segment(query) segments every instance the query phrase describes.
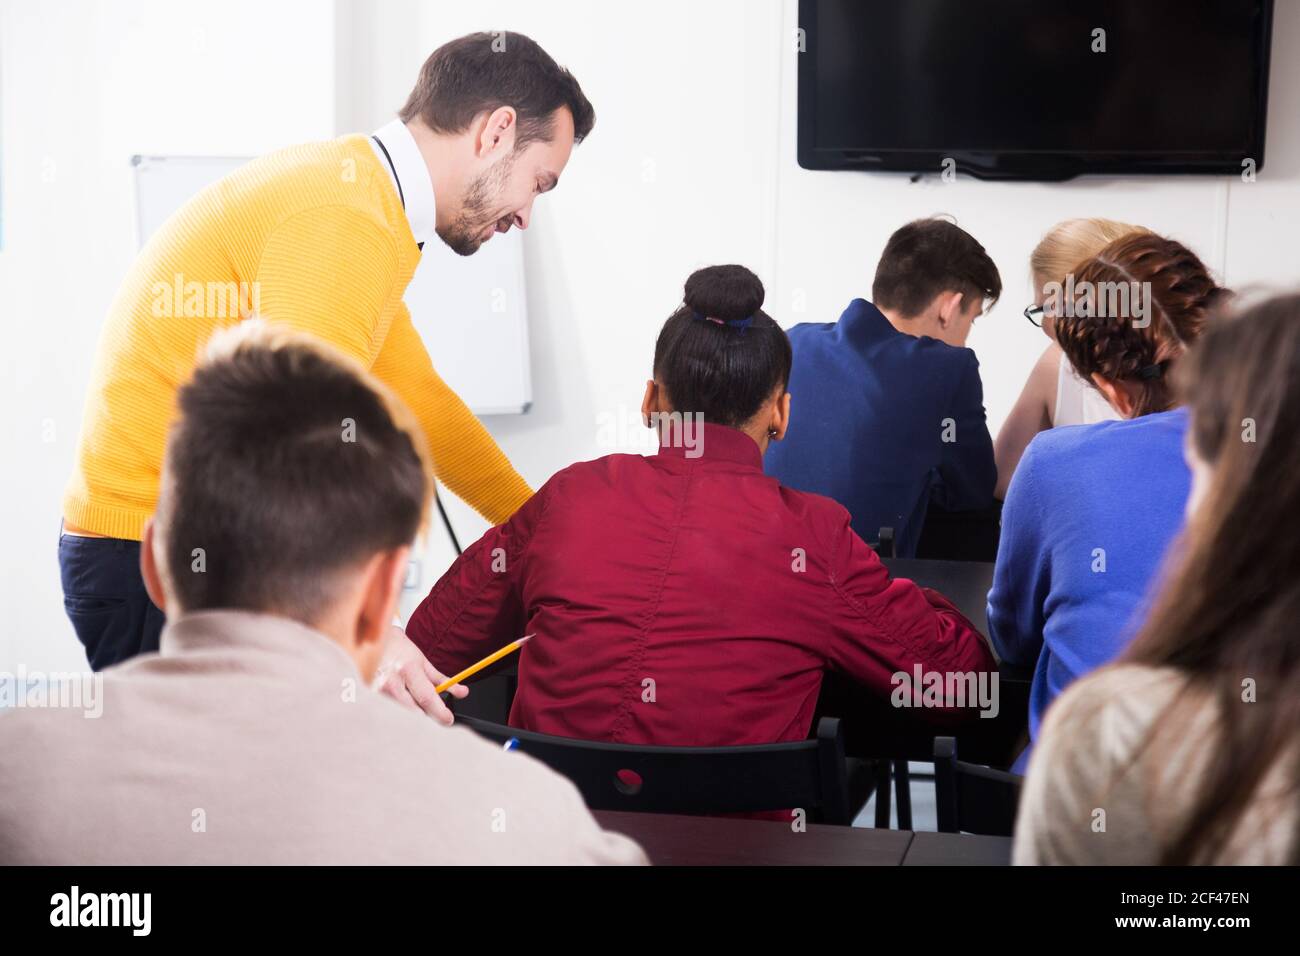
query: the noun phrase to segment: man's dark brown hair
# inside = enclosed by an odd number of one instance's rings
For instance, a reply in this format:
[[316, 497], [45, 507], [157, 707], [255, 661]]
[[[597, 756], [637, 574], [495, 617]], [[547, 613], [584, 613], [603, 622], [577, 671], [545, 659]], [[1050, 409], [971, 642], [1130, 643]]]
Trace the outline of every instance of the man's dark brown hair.
[[404, 123], [418, 117], [435, 132], [458, 133], [468, 128], [475, 118], [505, 105], [514, 108], [517, 118], [516, 151], [537, 140], [549, 141], [554, 133], [554, 112], [566, 107], [573, 118], [575, 142], [580, 142], [589, 134], [595, 123], [594, 110], [573, 75], [559, 65], [533, 40], [517, 32], [474, 33], [451, 41], [436, 49], [424, 63], [416, 84], [399, 116]]
[[878, 307], [895, 311], [907, 319], [921, 315], [938, 294], [951, 291], [962, 292], [964, 306], [968, 307], [973, 296], [993, 303], [999, 298], [1002, 286], [997, 268], [982, 246], [969, 233], [943, 218], [928, 218], [912, 222], [898, 229], [889, 239], [876, 270], [872, 291], [873, 302]]
[[430, 491], [425, 447], [409, 411], [357, 363], [307, 336], [253, 322], [217, 335], [191, 379], [179, 392], [179, 419], [170, 432], [157, 514], [157, 530], [165, 550], [162, 571], [182, 610], [235, 609], [276, 613], [313, 624], [337, 599], [344, 574], [379, 553], [409, 544], [422, 526]]

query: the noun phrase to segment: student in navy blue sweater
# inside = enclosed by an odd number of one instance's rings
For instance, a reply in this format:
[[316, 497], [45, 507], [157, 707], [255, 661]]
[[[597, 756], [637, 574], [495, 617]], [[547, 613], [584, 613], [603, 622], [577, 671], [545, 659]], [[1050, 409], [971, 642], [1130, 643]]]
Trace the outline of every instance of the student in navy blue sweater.
[[795, 356], [789, 386], [794, 410], [786, 439], [769, 449], [764, 470], [787, 486], [833, 498], [850, 511], [853, 531], [869, 542], [877, 541], [883, 527], [893, 528], [898, 556], [913, 557], [930, 502], [952, 511], [973, 511], [990, 507], [997, 472], [986, 422], [978, 361], [964, 345], [974, 321], [1002, 292], [998, 270], [981, 245], [965, 231], [943, 219], [924, 219], [905, 225], [891, 236], [878, 265], [872, 289], [873, 302], [854, 299], [836, 323], [801, 323], [788, 332]]
[[[1035, 667], [1030, 700], [1030, 737], [1036, 739], [1044, 712], [1055, 697], [1077, 677], [1116, 658], [1128, 642], [1168, 546], [1182, 526], [1190, 479], [1182, 451], [1188, 421], [1184, 410], [1175, 406], [1167, 375], [1225, 296], [1196, 255], [1179, 243], [1147, 232], [1119, 239], [1080, 267], [1073, 279], [1078, 298], [1054, 304], [1056, 339], [1075, 370], [1104, 396], [1122, 420], [1044, 430], [1031, 441], [1012, 478], [1002, 513], [1002, 533], [988, 609], [989, 634], [1001, 662]], [[1016, 765], [1024, 767], [1028, 750]]]

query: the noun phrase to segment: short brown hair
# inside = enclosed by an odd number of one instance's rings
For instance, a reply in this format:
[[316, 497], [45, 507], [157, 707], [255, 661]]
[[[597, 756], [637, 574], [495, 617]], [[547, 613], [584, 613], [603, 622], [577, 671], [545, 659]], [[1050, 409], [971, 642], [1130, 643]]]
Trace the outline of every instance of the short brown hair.
[[994, 302], [999, 298], [1002, 286], [998, 270], [982, 245], [964, 230], [946, 219], [935, 217], [913, 221], [891, 234], [877, 267], [872, 289], [873, 303], [879, 307], [895, 311], [907, 318], [919, 316], [939, 294], [950, 291], [961, 292], [964, 302], [973, 297]]
[[163, 574], [182, 611], [233, 609], [277, 613], [313, 624], [334, 601], [339, 576], [379, 553], [411, 543], [424, 523], [430, 491], [427, 451], [409, 411], [354, 360], [303, 334], [253, 321], [216, 335], [190, 381], [178, 391], [179, 416], [170, 433], [157, 512], [158, 529], [164, 549]]
[[506, 105], [514, 108], [517, 116], [516, 151], [537, 140], [549, 141], [554, 134], [554, 112], [567, 107], [573, 119], [575, 142], [581, 142], [592, 130], [595, 120], [594, 109], [571, 73], [557, 64], [536, 42], [523, 34], [501, 31], [473, 33], [451, 41], [436, 49], [424, 63], [415, 86], [399, 115], [404, 123], [417, 117], [436, 132], [459, 133], [467, 129], [476, 117]]

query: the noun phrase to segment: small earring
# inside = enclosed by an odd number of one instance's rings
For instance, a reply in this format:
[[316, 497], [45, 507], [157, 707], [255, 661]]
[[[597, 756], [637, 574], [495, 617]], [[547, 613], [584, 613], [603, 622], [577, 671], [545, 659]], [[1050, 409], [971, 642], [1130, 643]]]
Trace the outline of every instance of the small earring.
[[769, 428], [767, 434], [770, 439], [777, 439], [778, 434], [778, 430], [775, 428]]

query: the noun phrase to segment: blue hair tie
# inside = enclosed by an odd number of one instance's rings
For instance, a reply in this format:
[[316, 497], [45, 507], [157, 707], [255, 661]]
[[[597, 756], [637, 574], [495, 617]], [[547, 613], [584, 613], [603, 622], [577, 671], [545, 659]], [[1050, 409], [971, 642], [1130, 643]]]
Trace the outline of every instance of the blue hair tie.
[[693, 311], [693, 316], [696, 321], [707, 321], [716, 324], [739, 329], [743, 332], [751, 326], [753, 321], [753, 314], [742, 319], [728, 320], [715, 319], [708, 317], [697, 311]]

